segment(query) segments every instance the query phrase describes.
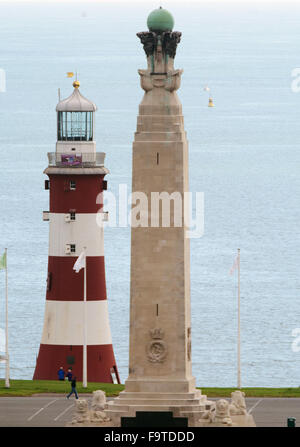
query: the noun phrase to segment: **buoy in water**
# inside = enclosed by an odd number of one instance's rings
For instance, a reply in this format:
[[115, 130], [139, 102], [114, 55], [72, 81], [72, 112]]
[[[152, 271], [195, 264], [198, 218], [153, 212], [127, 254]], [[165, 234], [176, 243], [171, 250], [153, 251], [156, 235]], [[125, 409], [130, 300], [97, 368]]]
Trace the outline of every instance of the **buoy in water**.
[[209, 100], [208, 107], [214, 107], [214, 105], [212, 97], [209, 97]]

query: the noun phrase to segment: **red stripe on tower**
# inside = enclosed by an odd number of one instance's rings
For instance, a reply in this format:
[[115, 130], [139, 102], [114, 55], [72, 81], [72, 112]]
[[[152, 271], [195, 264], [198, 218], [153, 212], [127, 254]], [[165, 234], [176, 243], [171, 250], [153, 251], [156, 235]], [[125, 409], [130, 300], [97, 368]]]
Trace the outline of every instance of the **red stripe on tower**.
[[[58, 137], [55, 153], [48, 154], [49, 165], [45, 172], [49, 178], [46, 182], [46, 189], [50, 189], [50, 212], [44, 212], [44, 220], [49, 220], [49, 248], [47, 288], [43, 332], [33, 379], [54, 380], [58, 378], [57, 373], [60, 367], [71, 368], [78, 381], [83, 379], [83, 348], [86, 342], [87, 350], [87, 380], [95, 382], [113, 382], [114, 373], [120, 383], [112, 344], [107, 303], [105, 274], [103, 223], [107, 217], [102, 208], [102, 194], [106, 186], [105, 175], [109, 172], [104, 166], [105, 153], [96, 153], [96, 146], [93, 139], [96, 105], [83, 97], [79, 91], [79, 82], [75, 81], [72, 95], [57, 105]], [[83, 269], [77, 273], [73, 270], [74, 263], [85, 247], [86, 257], [86, 302], [84, 302], [84, 278]], [[87, 322], [86, 327], [83, 319], [86, 310]]]

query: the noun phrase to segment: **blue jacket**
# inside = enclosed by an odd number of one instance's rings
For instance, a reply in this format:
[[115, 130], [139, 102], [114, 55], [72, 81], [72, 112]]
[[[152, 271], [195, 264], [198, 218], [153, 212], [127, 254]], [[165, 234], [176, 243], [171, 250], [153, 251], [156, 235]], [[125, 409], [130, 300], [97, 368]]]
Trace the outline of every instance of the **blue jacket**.
[[65, 372], [64, 371], [60, 369], [58, 372], [58, 376], [61, 381], [62, 378], [63, 380], [65, 376]]

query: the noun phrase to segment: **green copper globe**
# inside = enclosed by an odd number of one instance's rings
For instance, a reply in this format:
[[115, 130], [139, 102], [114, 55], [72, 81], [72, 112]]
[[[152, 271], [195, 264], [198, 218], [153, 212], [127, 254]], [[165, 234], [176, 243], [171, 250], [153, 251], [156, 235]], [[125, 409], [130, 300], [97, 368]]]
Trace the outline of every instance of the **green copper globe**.
[[150, 31], [157, 32], [172, 31], [172, 30], [174, 26], [174, 19], [170, 12], [169, 12], [161, 7], [160, 8], [153, 10], [149, 15], [147, 21], [147, 25]]

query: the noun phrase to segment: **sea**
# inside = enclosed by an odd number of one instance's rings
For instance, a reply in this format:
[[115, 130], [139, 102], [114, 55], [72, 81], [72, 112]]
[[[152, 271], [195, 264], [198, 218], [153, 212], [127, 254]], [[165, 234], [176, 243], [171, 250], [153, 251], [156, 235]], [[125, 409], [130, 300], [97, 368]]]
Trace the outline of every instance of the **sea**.
[[[236, 387], [237, 383], [238, 285], [236, 271], [229, 273], [240, 248], [241, 387], [300, 387], [300, 92], [300, 27], [300, 2], [180, 2], [164, 1], [163, 6], [171, 12], [175, 20], [174, 30], [183, 32], [177, 51], [174, 67], [184, 69], [179, 96], [182, 103], [189, 146], [189, 178], [191, 194], [202, 192], [204, 199], [204, 231], [202, 236], [190, 239], [191, 262], [192, 370], [198, 387]], [[72, 94], [72, 79], [67, 77], [66, 72], [77, 72], [81, 93], [97, 104], [96, 123], [97, 150], [106, 154], [108, 189], [118, 196], [120, 183], [131, 188], [132, 148], [139, 104], [143, 95], [137, 70], [146, 68], [145, 54], [136, 33], [147, 30], [147, 15], [161, 4], [156, 1], [79, 3], [0, 2], [0, 64], [2, 84], [0, 95], [0, 254], [8, 247], [9, 344], [11, 379], [32, 379], [41, 338], [44, 317], [48, 252], [48, 223], [42, 220], [42, 212], [49, 209], [49, 193], [44, 190], [45, 170], [48, 164], [47, 153], [56, 151], [56, 108], [59, 88], [62, 99]], [[130, 227], [105, 228], [105, 255], [110, 324], [115, 355], [122, 383], [128, 378], [130, 279]], [[5, 329], [5, 273], [0, 270], [0, 327]], [[214, 107], [208, 107], [209, 94], [213, 97]], [[4, 377], [5, 367], [0, 363], [0, 377]]]

